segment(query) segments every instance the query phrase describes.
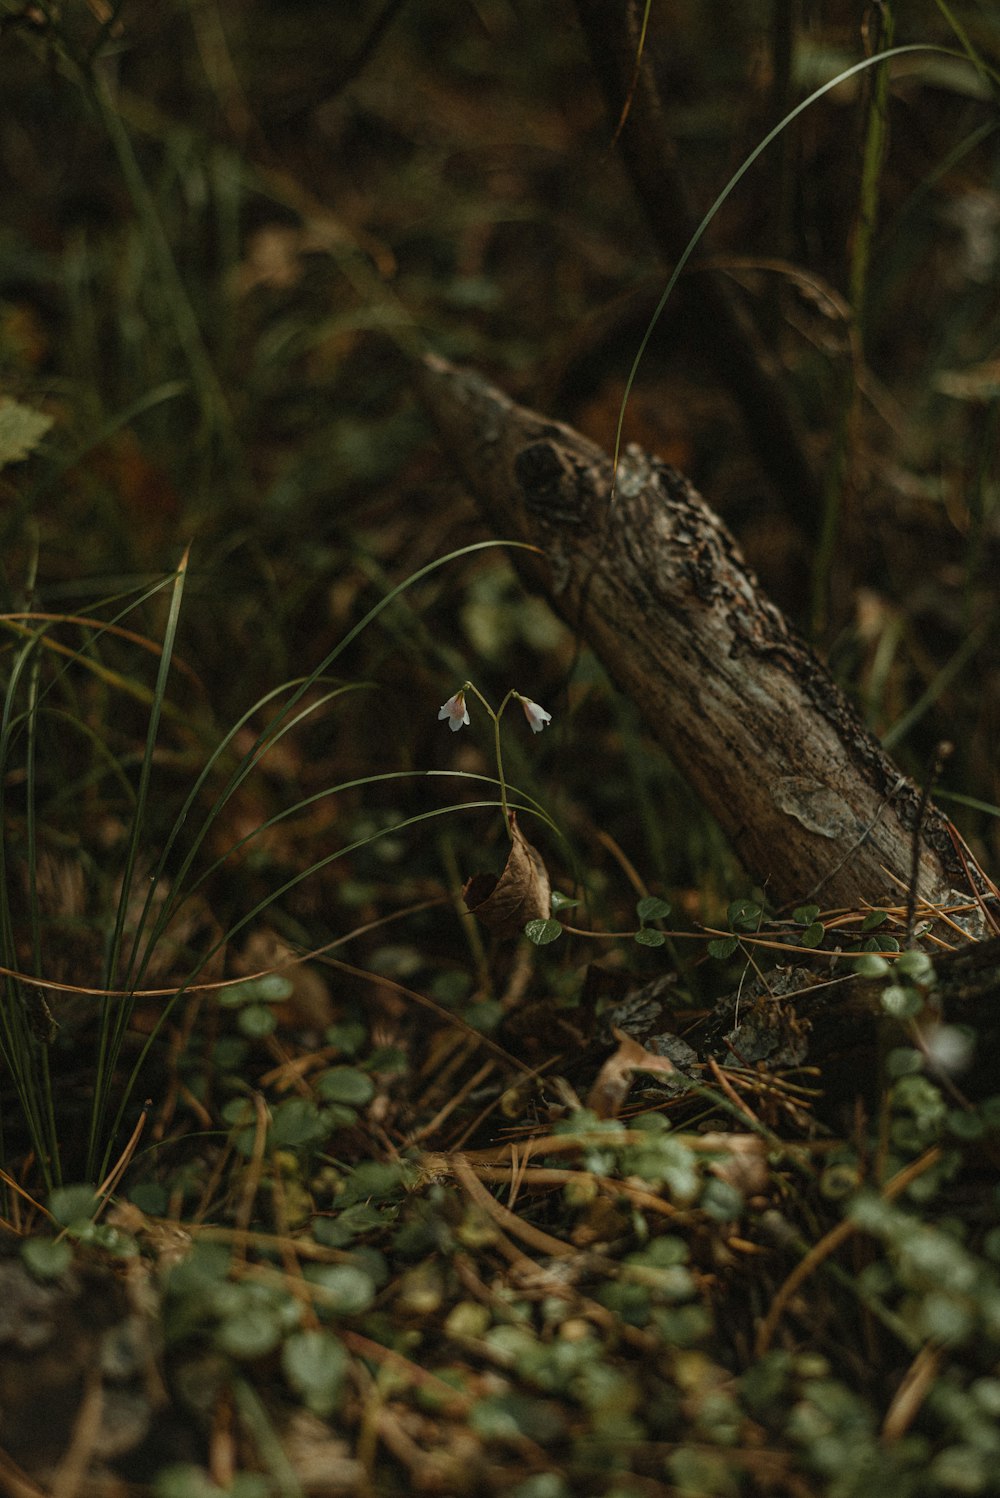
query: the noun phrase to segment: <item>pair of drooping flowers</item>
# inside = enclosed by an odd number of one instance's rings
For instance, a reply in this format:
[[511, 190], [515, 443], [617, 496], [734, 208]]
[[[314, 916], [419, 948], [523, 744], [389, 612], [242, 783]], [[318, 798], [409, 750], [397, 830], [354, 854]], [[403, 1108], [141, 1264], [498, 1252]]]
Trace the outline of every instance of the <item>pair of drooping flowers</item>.
[[500, 720], [508, 704], [514, 699], [520, 704], [533, 733], [539, 733], [551, 719], [551, 715], [531, 699], [511, 688], [496, 711], [474, 684], [468, 680], [439, 710], [439, 720], [447, 720], [451, 731], [455, 732], [471, 723], [466, 700], [467, 693], [472, 693], [479, 701], [492, 721], [497, 770], [497, 782], [500, 792], [500, 803], [505, 829], [514, 843], [516, 815], [509, 809], [506, 779], [504, 773], [501, 749]]
[[474, 685], [467, 681], [439, 710], [439, 720], [447, 720], [451, 731], [456, 732], [461, 728], [471, 724], [465, 695], [471, 691], [481, 702], [496, 723], [509, 701], [516, 700], [520, 705], [533, 732], [538, 733], [551, 721], [551, 715], [534, 701], [513, 690], [509, 691], [496, 713]]

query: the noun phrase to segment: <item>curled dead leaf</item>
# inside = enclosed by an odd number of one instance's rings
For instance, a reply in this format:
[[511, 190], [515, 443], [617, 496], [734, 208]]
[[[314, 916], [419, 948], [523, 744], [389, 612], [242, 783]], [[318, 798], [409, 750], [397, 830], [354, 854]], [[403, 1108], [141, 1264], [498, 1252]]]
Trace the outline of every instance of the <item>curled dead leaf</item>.
[[515, 813], [510, 814], [512, 843], [505, 867], [499, 878], [488, 874], [474, 875], [465, 885], [462, 893], [468, 910], [475, 915], [499, 938], [519, 937], [527, 922], [534, 919], [546, 919], [550, 916], [551, 890], [549, 877], [540, 853], [529, 843], [519, 828]]
[[746, 1197], [766, 1191], [770, 1181], [770, 1169], [767, 1158], [768, 1148], [765, 1140], [758, 1135], [711, 1132], [701, 1136], [701, 1145], [707, 1149], [724, 1151], [724, 1157], [711, 1161], [709, 1168], [713, 1174], [733, 1187]]
[[595, 1112], [599, 1118], [616, 1118], [630, 1088], [635, 1071], [652, 1072], [666, 1075], [675, 1073], [676, 1069], [668, 1058], [646, 1050], [641, 1044], [617, 1028], [611, 1032], [618, 1043], [618, 1049], [602, 1066], [588, 1096], [587, 1107]]

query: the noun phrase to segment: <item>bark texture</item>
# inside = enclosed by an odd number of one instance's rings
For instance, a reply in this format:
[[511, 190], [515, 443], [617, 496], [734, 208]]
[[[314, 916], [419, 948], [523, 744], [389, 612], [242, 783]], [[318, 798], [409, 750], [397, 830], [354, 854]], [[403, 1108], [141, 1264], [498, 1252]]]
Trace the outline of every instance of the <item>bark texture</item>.
[[[900, 899], [910, 877], [912, 834], [920, 795], [875, 741], [822, 665], [760, 590], [729, 531], [682, 475], [632, 446], [621, 461], [613, 504], [611, 459], [573, 429], [517, 405], [482, 378], [430, 357], [417, 371], [420, 393], [446, 447], [497, 534], [535, 544], [544, 556], [539, 565], [519, 559], [570, 625], [578, 628], [726, 833], [747, 870], [777, 904], [814, 898], [826, 908]], [[930, 807], [921, 834], [918, 888], [921, 897], [936, 902], [969, 887], [946, 817]]]
[[[720, 1002], [706, 1022], [684, 1034], [701, 1059], [712, 1056], [724, 1066], [735, 1064], [778, 1071], [808, 1066], [822, 1069], [822, 1089], [829, 1100], [849, 1099], [867, 1090], [874, 1099], [885, 1082], [883, 1066], [885, 1044], [901, 1044], [904, 1036], [897, 1021], [888, 1019], [881, 1004], [886, 980], [865, 979], [848, 972], [831, 980], [827, 973], [808, 965], [775, 969], [741, 988], [740, 995]], [[936, 1019], [969, 1028], [976, 1036], [968, 1064], [961, 1069], [956, 1081], [967, 1096], [979, 1097], [997, 1092], [996, 1057], [1000, 1036], [1000, 938], [965, 944], [951, 951], [933, 953], [934, 984], [925, 991], [925, 1008], [919, 1019], [920, 1032], [929, 1039]]]

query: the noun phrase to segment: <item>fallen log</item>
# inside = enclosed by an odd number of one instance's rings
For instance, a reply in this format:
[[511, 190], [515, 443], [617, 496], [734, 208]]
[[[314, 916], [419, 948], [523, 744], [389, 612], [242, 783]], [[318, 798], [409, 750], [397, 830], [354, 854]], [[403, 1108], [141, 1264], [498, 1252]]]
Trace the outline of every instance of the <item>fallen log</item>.
[[682, 474], [632, 445], [621, 459], [612, 498], [612, 463], [605, 452], [571, 428], [516, 404], [483, 378], [430, 356], [417, 368], [418, 389], [449, 456], [466, 480], [488, 521], [500, 534], [538, 546], [542, 561], [520, 552], [518, 562], [566, 621], [585, 638], [618, 686], [629, 695], [692, 788], [714, 815], [749, 874], [775, 905], [814, 899], [828, 908], [898, 900], [910, 881], [914, 828], [919, 823], [916, 893], [934, 905], [970, 891], [970, 872], [947, 818], [931, 804], [919, 819], [920, 792], [884, 752], [823, 666], [757, 584], [729, 531]]

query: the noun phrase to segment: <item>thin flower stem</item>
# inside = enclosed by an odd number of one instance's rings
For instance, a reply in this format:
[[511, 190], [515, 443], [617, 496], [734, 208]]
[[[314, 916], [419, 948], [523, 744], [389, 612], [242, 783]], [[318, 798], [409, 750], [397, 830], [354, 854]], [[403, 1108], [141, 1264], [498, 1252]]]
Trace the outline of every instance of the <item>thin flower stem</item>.
[[497, 775], [501, 798], [502, 814], [507, 835], [513, 842], [513, 833], [508, 805], [506, 780], [503, 768], [500, 733], [500, 719], [511, 698], [516, 695], [513, 689], [509, 690], [496, 712], [475, 685], [470, 681], [465, 681], [462, 691], [471, 691], [483, 706], [493, 721]]
[[502, 764], [499, 718], [499, 713], [494, 718], [494, 730], [495, 748], [498, 778], [501, 796], [503, 817], [508, 836], [513, 840], [513, 832], [510, 822], [510, 816], [508, 808], [505, 777]]

